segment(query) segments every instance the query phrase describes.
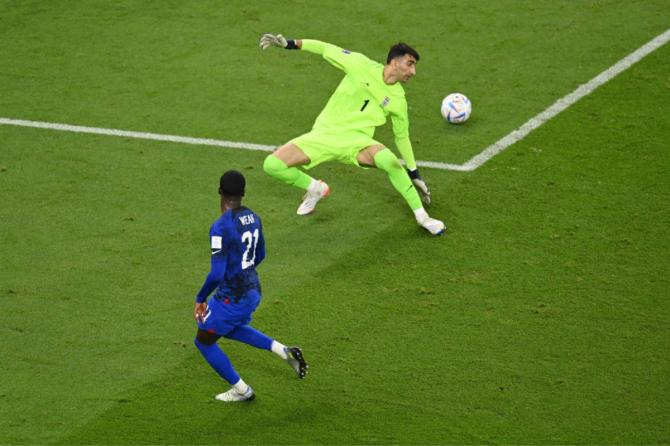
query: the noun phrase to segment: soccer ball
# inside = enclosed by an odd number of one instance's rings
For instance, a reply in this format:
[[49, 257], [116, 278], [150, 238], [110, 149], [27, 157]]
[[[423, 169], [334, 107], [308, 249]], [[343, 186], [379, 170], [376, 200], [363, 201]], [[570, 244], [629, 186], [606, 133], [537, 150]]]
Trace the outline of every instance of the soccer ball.
[[471, 103], [465, 95], [458, 93], [452, 93], [444, 98], [441, 105], [441, 114], [449, 123], [456, 124], [464, 123], [470, 117], [472, 109], [471, 107]]

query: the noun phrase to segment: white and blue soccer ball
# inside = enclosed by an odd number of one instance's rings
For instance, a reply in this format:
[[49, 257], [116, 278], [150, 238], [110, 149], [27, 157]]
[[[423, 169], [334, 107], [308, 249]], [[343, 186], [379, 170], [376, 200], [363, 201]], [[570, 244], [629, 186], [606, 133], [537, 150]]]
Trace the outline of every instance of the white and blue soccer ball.
[[470, 100], [464, 95], [460, 93], [451, 93], [443, 99], [441, 106], [441, 114], [449, 123], [458, 124], [466, 122], [471, 115], [472, 109]]

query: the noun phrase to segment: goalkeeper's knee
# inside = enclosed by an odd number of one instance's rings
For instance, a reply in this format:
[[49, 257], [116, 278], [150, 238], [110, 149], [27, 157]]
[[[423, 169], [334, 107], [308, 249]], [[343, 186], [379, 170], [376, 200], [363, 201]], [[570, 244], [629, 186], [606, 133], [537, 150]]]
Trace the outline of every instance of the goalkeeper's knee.
[[390, 174], [400, 171], [404, 174], [404, 170], [400, 162], [395, 154], [388, 148], [385, 148], [375, 154], [374, 159], [375, 165], [380, 169]]
[[272, 154], [266, 157], [263, 166], [264, 171], [269, 175], [287, 184], [295, 186], [302, 189], [306, 189], [309, 187], [313, 180], [310, 176], [295, 167], [290, 167], [283, 161]]
[[270, 154], [265, 158], [263, 166], [264, 171], [269, 175], [275, 178], [281, 178], [282, 176], [281, 174], [287, 170], [288, 166], [281, 160], [272, 154]]

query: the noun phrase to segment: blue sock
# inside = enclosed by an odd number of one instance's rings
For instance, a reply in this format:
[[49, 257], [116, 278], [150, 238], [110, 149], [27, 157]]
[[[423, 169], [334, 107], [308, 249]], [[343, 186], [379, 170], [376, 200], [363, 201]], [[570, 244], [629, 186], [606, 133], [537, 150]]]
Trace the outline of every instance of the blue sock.
[[219, 346], [215, 343], [211, 345], [206, 345], [202, 344], [196, 339], [194, 343], [210, 366], [224, 379], [232, 386], [240, 380], [240, 377], [235, 370], [226, 354], [221, 350]]
[[239, 341], [260, 349], [271, 350], [273, 340], [263, 333], [248, 325], [240, 326], [223, 336], [227, 338]]

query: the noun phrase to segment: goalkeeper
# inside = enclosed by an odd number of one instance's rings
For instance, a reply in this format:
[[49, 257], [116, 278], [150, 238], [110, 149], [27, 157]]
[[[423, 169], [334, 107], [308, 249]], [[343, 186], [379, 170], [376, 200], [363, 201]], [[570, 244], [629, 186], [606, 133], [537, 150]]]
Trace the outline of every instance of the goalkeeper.
[[[409, 136], [407, 104], [402, 84], [415, 75], [419, 54], [411, 47], [403, 43], [392, 46], [388, 54], [386, 66], [373, 61], [362, 54], [352, 52], [318, 40], [287, 40], [282, 35], [264, 34], [260, 40], [260, 47], [266, 49], [271, 46], [287, 49], [299, 49], [320, 55], [333, 65], [345, 72], [345, 76], [316, 120], [311, 131], [292, 140], [279, 148], [264, 160], [264, 171], [282, 182], [307, 190], [303, 200], [297, 211], [298, 215], [307, 215], [313, 212], [318, 201], [329, 195], [329, 187], [325, 182], [316, 180], [297, 167], [309, 169], [324, 162], [335, 160], [362, 167], [376, 167], [386, 172], [392, 185], [404, 198], [414, 213], [417, 223], [434, 235], [444, 233], [445, 223], [430, 217], [422, 205], [431, 203], [430, 190], [418, 172]], [[392, 151], [373, 139], [375, 128], [384, 125], [387, 115], [391, 116], [396, 145], [406, 164], [406, 171]]]

